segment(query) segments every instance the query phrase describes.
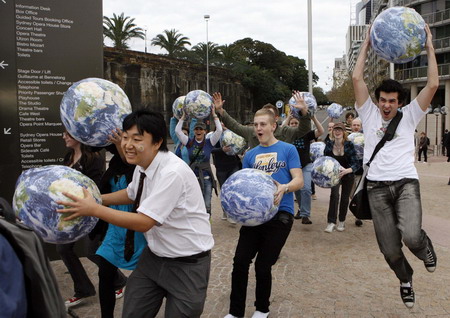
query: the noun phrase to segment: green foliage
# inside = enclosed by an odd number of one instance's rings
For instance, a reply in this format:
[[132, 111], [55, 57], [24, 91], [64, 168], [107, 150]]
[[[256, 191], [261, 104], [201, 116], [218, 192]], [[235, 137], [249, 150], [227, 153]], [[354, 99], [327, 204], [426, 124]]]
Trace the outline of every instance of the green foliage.
[[330, 91], [327, 94], [329, 101], [338, 103], [339, 104], [343, 106], [353, 106], [355, 102], [354, 92], [352, 80], [350, 76], [348, 76], [343, 80], [341, 85], [337, 87], [335, 87]]
[[189, 38], [184, 36], [175, 29], [169, 30], [164, 30], [163, 34], [159, 34], [154, 38], [152, 40], [151, 44], [160, 47], [168, 52], [168, 57], [175, 57], [181, 53], [186, 50], [185, 45], [191, 45]]
[[104, 37], [110, 38], [113, 42], [114, 47], [118, 49], [128, 49], [127, 41], [135, 37], [139, 38], [144, 39], [144, 33], [142, 28], [138, 27], [134, 23], [134, 17], [132, 20], [129, 16], [125, 17], [123, 12], [118, 17], [115, 13], [112, 18], [104, 16], [103, 19], [103, 31]]
[[328, 104], [329, 101], [326, 95], [321, 87], [314, 87], [313, 90], [313, 94], [316, 99], [318, 105], [321, 105]]
[[206, 43], [201, 42], [191, 48], [193, 49], [192, 50], [195, 54], [196, 58], [196, 62], [198, 62], [204, 64], [206, 63], [206, 53], [208, 50], [208, 57], [210, 65], [221, 65], [218, 62], [221, 56], [218, 44], [212, 42], [208, 42], [208, 46], [207, 47]]

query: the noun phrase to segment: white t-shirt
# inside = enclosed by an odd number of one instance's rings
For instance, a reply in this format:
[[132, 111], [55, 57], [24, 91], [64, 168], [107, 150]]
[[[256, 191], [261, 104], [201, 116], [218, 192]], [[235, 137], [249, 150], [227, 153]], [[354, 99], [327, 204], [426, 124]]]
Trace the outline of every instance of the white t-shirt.
[[[206, 211], [202, 193], [196, 176], [186, 163], [171, 152], [163, 152], [159, 151], [145, 172], [146, 176], [140, 205], [137, 210], [155, 220], [157, 224], [145, 233], [148, 245], [151, 251], [158, 256], [174, 258], [193, 255], [211, 249], [214, 244], [209, 217]], [[137, 166], [134, 172], [133, 179], [127, 189], [128, 197], [134, 200], [138, 187], [140, 171], [144, 172], [142, 167]]]
[[[367, 178], [372, 181], [396, 181], [405, 178], [419, 179], [414, 163], [414, 154], [415, 150], [414, 143], [414, 133], [417, 126], [421, 119], [425, 116], [427, 112], [422, 110], [415, 98], [411, 103], [401, 108], [403, 116], [396, 130], [394, 137], [391, 141], [387, 141], [377, 154], [370, 165]], [[365, 142], [364, 149], [364, 164], [368, 162], [376, 146], [383, 136], [388, 123], [383, 120], [379, 109], [369, 97], [366, 102], [359, 108], [356, 108], [360, 118], [361, 118], [364, 131]]]

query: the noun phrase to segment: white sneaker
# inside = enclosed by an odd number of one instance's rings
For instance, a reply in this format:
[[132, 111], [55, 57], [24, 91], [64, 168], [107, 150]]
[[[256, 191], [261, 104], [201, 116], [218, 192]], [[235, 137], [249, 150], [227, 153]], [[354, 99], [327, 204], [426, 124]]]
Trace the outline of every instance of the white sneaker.
[[227, 215], [224, 211], [223, 214], [221, 218], [223, 220], [227, 220]]
[[230, 314], [228, 314], [223, 318], [240, 318], [235, 316], [234, 316]]
[[340, 222], [339, 220], [336, 230], [341, 232], [345, 230], [345, 222]]
[[332, 231], [335, 229], [336, 225], [333, 223], [328, 223], [328, 224], [325, 230], [324, 231], [328, 233], [334, 232]]
[[270, 312], [264, 313], [259, 311], [255, 311], [253, 315], [252, 314], [252, 318], [266, 318], [268, 317]]

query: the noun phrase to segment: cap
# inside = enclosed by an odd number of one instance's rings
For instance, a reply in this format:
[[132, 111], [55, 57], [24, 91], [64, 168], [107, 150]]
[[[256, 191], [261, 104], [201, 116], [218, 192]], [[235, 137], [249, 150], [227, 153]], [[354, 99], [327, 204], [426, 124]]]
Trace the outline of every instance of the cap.
[[334, 127], [333, 125], [333, 130], [336, 129], [343, 129], [341, 130], [346, 131], [345, 126], [343, 123], [335, 123]]
[[205, 130], [206, 130], [206, 124], [202, 122], [197, 122], [194, 127], [194, 130], [198, 128]]

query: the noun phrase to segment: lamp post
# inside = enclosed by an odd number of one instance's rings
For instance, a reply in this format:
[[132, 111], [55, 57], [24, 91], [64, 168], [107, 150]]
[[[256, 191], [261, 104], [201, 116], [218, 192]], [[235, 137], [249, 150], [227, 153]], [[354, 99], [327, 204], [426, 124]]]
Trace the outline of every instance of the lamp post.
[[145, 53], [147, 53], [147, 26], [144, 26], [144, 33], [145, 49]]
[[312, 63], [313, 65], [312, 56], [312, 5], [311, 0], [308, 0], [307, 4], [308, 14], [308, 85], [309, 91], [312, 95], [313, 91], [313, 68]]
[[438, 120], [440, 113], [441, 115], [441, 111], [440, 107], [436, 107], [433, 112], [435, 115], [436, 120], [435, 125], [435, 143], [436, 145], [435, 156], [437, 156], [440, 154], [439, 149], [439, 144], [438, 139], [439, 141], [438, 134]]
[[207, 87], [207, 93], [209, 93], [209, 49], [208, 30], [208, 20], [210, 19], [210, 15], [204, 15], [204, 18], [206, 22], [206, 69], [207, 69], [206, 73], [207, 77], [206, 81]]

